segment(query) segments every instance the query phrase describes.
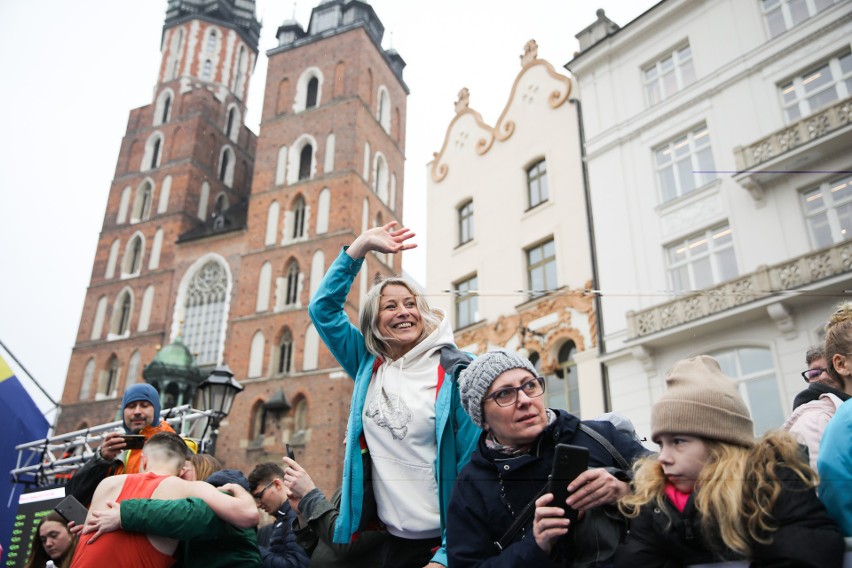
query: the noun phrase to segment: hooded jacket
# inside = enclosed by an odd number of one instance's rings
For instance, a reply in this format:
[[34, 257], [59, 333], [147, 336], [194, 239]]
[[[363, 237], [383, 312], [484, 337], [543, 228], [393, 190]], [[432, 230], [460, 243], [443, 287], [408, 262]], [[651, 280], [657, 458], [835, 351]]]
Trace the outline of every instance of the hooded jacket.
[[[364, 261], [348, 257], [344, 248], [332, 264], [319, 286], [309, 306], [309, 313], [318, 333], [347, 374], [355, 380], [347, 429], [340, 512], [335, 529], [334, 542], [349, 543], [362, 521], [365, 477], [359, 439], [363, 433], [363, 416], [368, 390], [374, 371], [376, 357], [368, 351], [361, 330], [352, 324], [344, 309], [347, 294]], [[436, 478], [441, 530], [445, 542], [447, 510], [455, 478], [468, 459], [475, 445], [479, 432], [461, 406], [456, 380], [458, 373], [471, 359], [453, 347], [441, 352], [441, 366], [446, 372], [445, 378], [438, 390], [435, 402], [435, 423], [437, 447], [434, 469]], [[447, 565], [446, 550], [442, 546], [432, 560]]]

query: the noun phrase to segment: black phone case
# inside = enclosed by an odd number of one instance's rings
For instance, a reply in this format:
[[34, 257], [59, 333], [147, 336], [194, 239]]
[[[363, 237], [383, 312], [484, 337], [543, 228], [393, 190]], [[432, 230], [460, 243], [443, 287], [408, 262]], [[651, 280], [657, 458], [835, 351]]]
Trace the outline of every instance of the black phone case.
[[123, 438], [126, 444], [125, 449], [133, 450], [136, 449], [142, 449], [146, 441], [143, 435], [124, 435]]
[[295, 455], [289, 444], [285, 444], [286, 454], [287, 452], [287, 457], [295, 461]]
[[68, 495], [55, 506], [54, 510], [61, 516], [68, 521], [72, 521], [78, 525], [84, 525], [88, 511], [73, 495]]
[[573, 480], [588, 468], [589, 450], [583, 447], [559, 443], [556, 447], [552, 471], [549, 477], [549, 490], [555, 497], [549, 506], [559, 506], [563, 508], [566, 518], [570, 519], [572, 527], [577, 521], [578, 511], [568, 506], [565, 502], [569, 494], [567, 487]]

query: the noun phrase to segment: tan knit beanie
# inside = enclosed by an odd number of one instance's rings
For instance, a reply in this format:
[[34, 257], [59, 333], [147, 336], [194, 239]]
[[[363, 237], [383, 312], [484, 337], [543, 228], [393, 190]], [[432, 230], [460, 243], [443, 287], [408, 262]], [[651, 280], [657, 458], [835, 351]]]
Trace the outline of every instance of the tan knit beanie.
[[717, 361], [708, 355], [701, 356], [676, 362], [666, 378], [667, 388], [665, 393], [653, 407], [651, 417], [652, 439], [656, 440], [660, 434], [684, 434], [748, 447], [754, 443], [754, 427], [747, 407], [738, 392], [736, 383], [722, 372]]

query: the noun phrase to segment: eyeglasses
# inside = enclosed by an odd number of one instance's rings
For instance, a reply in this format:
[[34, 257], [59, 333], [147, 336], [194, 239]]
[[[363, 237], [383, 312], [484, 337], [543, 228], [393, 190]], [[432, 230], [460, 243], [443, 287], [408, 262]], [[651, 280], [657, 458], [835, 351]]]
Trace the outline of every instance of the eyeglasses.
[[822, 373], [827, 371], [827, 369], [821, 368], [817, 368], [813, 369], [809, 369], [801, 373], [801, 374], [805, 381], [809, 383], [811, 381], [819, 377]]
[[252, 494], [253, 498], [257, 501], [260, 501], [262, 498], [267, 489], [273, 485], [273, 483], [279, 478], [274, 478], [260, 491], [258, 493], [254, 493]]
[[537, 398], [543, 394], [545, 390], [545, 382], [543, 377], [536, 377], [531, 380], [517, 387], [509, 387], [500, 389], [484, 397], [483, 401], [493, 399], [498, 406], [505, 407], [510, 406], [516, 403], [519, 391], [523, 391], [528, 398]]

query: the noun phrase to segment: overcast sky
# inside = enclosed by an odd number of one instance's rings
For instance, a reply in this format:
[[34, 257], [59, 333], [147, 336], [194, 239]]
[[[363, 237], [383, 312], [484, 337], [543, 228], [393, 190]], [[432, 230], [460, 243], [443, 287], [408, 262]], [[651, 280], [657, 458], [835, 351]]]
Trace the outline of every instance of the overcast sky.
[[[151, 103], [160, 59], [159, 47], [167, 0], [0, 0], [1, 106], [3, 113], [0, 141], [0, 237], [0, 339], [56, 401], [60, 400], [70, 354], [75, 340], [111, 181], [130, 109]], [[403, 77], [409, 88], [406, 150], [404, 223], [418, 232], [420, 248], [407, 253], [404, 269], [425, 284], [425, 207], [426, 165], [443, 141], [459, 89], [469, 87], [471, 107], [480, 112], [487, 123], [493, 124], [502, 111], [519, 68], [519, 57], [527, 40], [536, 39], [540, 56], [560, 70], [578, 48], [574, 35], [596, 19], [595, 10], [603, 7], [608, 17], [623, 26], [657, 2], [653, 0], [377, 0], [370, 2], [385, 27], [384, 48], [394, 47], [407, 63]], [[319, 1], [256, 0], [258, 14], [263, 24], [259, 59], [249, 90], [247, 125], [257, 133], [267, 66], [265, 51], [278, 44], [273, 34], [282, 22], [294, 16], [306, 28], [311, 10]], [[44, 411], [52, 406], [7, 354], [0, 351]]]

